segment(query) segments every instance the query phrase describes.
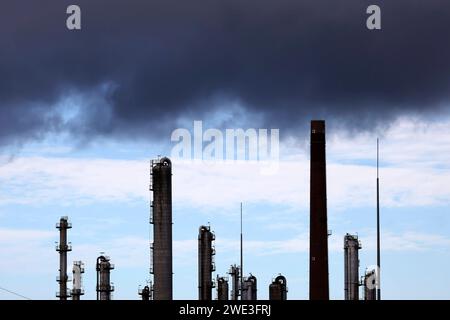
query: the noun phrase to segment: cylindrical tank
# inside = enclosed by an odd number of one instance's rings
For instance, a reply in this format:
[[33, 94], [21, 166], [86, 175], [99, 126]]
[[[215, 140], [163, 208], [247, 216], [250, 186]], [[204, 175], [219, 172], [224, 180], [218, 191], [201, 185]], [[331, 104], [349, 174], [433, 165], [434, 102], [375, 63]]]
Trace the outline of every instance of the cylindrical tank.
[[114, 269], [114, 265], [110, 263], [110, 258], [105, 256], [101, 256], [97, 258], [96, 270], [97, 272], [97, 289], [96, 287], [97, 295], [97, 300], [111, 300], [111, 294], [114, 290], [114, 288], [111, 284], [110, 277], [110, 270]]
[[212, 287], [213, 289], [212, 273], [214, 270], [213, 256], [215, 253], [212, 244], [214, 240], [214, 235], [211, 231], [209, 226], [202, 226], [199, 228], [198, 245], [198, 270], [199, 274], [198, 278], [199, 282], [199, 300], [212, 300]]
[[153, 253], [152, 266], [154, 289], [154, 300], [172, 300], [173, 294], [173, 278], [172, 255], [172, 168], [171, 161], [165, 157], [159, 160], [151, 162], [151, 179], [152, 177], [151, 189], [153, 192], [153, 208], [152, 212], [153, 234], [154, 239], [153, 244]]
[[367, 300], [376, 300], [376, 274], [375, 270], [369, 270], [371, 271], [366, 271], [365, 274], [363, 281], [364, 287], [364, 299]]
[[232, 285], [231, 294], [231, 300], [238, 300], [239, 296], [239, 287], [240, 273], [240, 269], [238, 266], [234, 265], [232, 265], [230, 269], [229, 273], [231, 276]]
[[59, 223], [56, 224], [56, 228], [59, 229], [60, 237], [59, 245], [56, 246], [56, 251], [58, 251], [60, 256], [60, 261], [59, 276], [57, 277], [57, 281], [59, 284], [59, 291], [56, 296], [62, 300], [67, 300], [68, 297], [70, 297], [70, 293], [67, 289], [67, 283], [69, 279], [67, 273], [67, 252], [71, 251], [71, 245], [67, 241], [67, 230], [73, 226], [68, 221], [68, 217], [61, 217]]
[[242, 293], [241, 300], [257, 300], [257, 281], [256, 277], [250, 274], [248, 278], [244, 280]]
[[359, 300], [359, 249], [361, 249], [361, 246], [357, 236], [354, 235], [346, 234], [344, 238], [344, 253], [345, 273], [344, 277], [345, 285], [345, 300]]
[[287, 300], [287, 282], [285, 277], [281, 275], [278, 275], [272, 282], [269, 287], [269, 300]]
[[72, 296], [72, 300], [80, 300], [80, 296], [84, 294], [84, 291], [82, 285], [82, 275], [84, 272], [84, 264], [80, 261], [74, 261], [73, 264], [73, 279]]
[[228, 294], [229, 296], [229, 290], [228, 279], [224, 277], [221, 277], [217, 276], [217, 300], [227, 300], [229, 299]]

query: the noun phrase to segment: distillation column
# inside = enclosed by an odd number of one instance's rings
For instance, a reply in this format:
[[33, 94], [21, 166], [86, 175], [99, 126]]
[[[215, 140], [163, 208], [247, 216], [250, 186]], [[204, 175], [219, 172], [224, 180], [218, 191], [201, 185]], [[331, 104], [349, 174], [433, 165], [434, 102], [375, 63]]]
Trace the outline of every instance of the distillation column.
[[328, 258], [328, 240], [327, 217], [326, 175], [326, 162], [325, 139], [325, 121], [321, 120], [311, 121], [311, 144], [310, 175], [310, 279], [309, 283], [310, 289], [310, 300], [329, 300]]
[[256, 277], [251, 274], [250, 275], [250, 276], [243, 281], [243, 289], [242, 291], [241, 300], [257, 300], [257, 281]]
[[72, 300], [80, 300], [81, 295], [84, 295], [84, 290], [82, 284], [82, 275], [84, 272], [84, 265], [82, 261], [74, 261], [73, 264], [73, 279], [72, 296]]
[[345, 300], [359, 300], [359, 249], [361, 249], [361, 245], [358, 237], [354, 235], [346, 234], [344, 238], [344, 248], [345, 276], [344, 274], [345, 282]]
[[220, 277], [218, 274], [217, 276], [217, 281], [216, 279], [217, 285], [217, 300], [228, 300], [229, 298], [229, 290], [228, 279], [225, 277]]
[[213, 242], [215, 239], [214, 233], [211, 231], [209, 226], [202, 226], [199, 228], [198, 245], [198, 268], [199, 276], [198, 274], [199, 288], [199, 300], [212, 300], [212, 289], [214, 286], [212, 278], [212, 274], [215, 269], [213, 258], [215, 251], [213, 247]]
[[272, 282], [269, 287], [269, 300], [287, 300], [287, 290], [288, 292], [286, 278], [280, 274], [280, 275], [275, 278]]
[[58, 251], [60, 256], [60, 261], [59, 276], [57, 277], [57, 281], [59, 284], [59, 291], [56, 296], [60, 298], [60, 300], [67, 300], [68, 297], [70, 297], [70, 293], [67, 289], [68, 276], [67, 273], [67, 252], [72, 251], [71, 244], [67, 242], [67, 230], [73, 227], [68, 221], [68, 217], [61, 217], [60, 222], [56, 224], [56, 228], [59, 229], [60, 237], [59, 245], [56, 246], [56, 251]]
[[239, 287], [240, 273], [240, 269], [238, 266], [234, 265], [232, 265], [230, 269], [229, 273], [231, 276], [232, 285], [231, 294], [231, 300], [238, 300], [239, 298]]
[[366, 270], [363, 280], [364, 296], [364, 300], [376, 300], [376, 274], [375, 270], [372, 270], [368, 271]]
[[172, 169], [171, 160], [165, 157], [151, 162], [151, 183], [150, 188], [153, 192], [152, 211], [151, 222], [153, 225], [153, 238], [152, 251], [151, 272], [153, 273], [154, 295], [154, 300], [172, 300], [173, 296], [173, 278], [172, 255]]
[[110, 270], [114, 269], [114, 265], [110, 263], [110, 258], [103, 255], [97, 258], [96, 268], [97, 274], [97, 285], [96, 289], [97, 293], [97, 300], [111, 300], [111, 294], [114, 290], [114, 288], [111, 284], [110, 277]]

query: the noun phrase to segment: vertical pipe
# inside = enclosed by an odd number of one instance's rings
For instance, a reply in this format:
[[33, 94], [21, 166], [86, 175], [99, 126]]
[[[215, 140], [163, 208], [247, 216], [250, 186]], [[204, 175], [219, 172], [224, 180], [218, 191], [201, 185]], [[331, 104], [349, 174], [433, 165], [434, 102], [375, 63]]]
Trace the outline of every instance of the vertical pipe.
[[241, 300], [242, 300], [243, 280], [244, 273], [243, 264], [243, 222], [242, 205], [242, 201], [240, 204], [240, 248], [240, 273], [241, 275], [240, 280], [240, 284]]
[[377, 288], [377, 300], [381, 300], [380, 276], [381, 272], [380, 263], [381, 263], [380, 254], [380, 217], [379, 196], [379, 140], [377, 137], [377, 186], [376, 184], [377, 192], [377, 271], [376, 276], [377, 276], [376, 280]]
[[321, 120], [313, 120], [311, 123], [311, 148], [310, 171], [310, 279], [309, 283], [310, 295], [310, 300], [329, 300], [328, 258], [328, 240], [327, 217], [326, 177], [325, 121]]

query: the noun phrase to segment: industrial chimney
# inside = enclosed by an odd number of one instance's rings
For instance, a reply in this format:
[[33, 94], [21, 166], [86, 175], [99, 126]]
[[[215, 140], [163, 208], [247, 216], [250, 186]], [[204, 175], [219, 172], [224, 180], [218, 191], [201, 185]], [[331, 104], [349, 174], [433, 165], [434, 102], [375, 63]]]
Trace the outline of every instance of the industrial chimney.
[[151, 247], [152, 252], [151, 271], [153, 273], [154, 295], [154, 300], [172, 300], [173, 296], [173, 278], [172, 255], [172, 169], [171, 160], [165, 157], [158, 160], [151, 160], [151, 175], [150, 190], [153, 191], [153, 200], [151, 206], [151, 222], [153, 225], [153, 243]]
[[219, 277], [221, 276], [217, 275], [217, 281], [216, 279], [217, 285], [217, 300], [228, 300], [229, 298], [229, 291], [228, 278], [224, 277]]
[[241, 299], [242, 300], [257, 300], [257, 281], [256, 277], [251, 274], [248, 278], [244, 279], [243, 284]]
[[96, 268], [97, 274], [97, 285], [96, 289], [97, 293], [97, 300], [111, 300], [111, 294], [114, 290], [114, 288], [111, 284], [110, 277], [110, 270], [114, 269], [114, 265], [110, 263], [110, 258], [102, 255], [97, 258]]
[[329, 300], [328, 258], [328, 240], [327, 217], [326, 177], [326, 163], [325, 140], [325, 121], [321, 120], [313, 120], [311, 123], [311, 144], [310, 175], [310, 279], [309, 283], [310, 287], [310, 300]]
[[60, 222], [56, 224], [56, 228], [59, 229], [60, 237], [59, 245], [56, 245], [56, 251], [59, 252], [60, 257], [60, 261], [59, 276], [57, 277], [57, 281], [59, 284], [59, 292], [55, 295], [61, 300], [67, 300], [68, 297], [70, 297], [70, 293], [67, 289], [68, 276], [67, 275], [67, 252], [72, 250], [70, 243], [67, 243], [67, 230], [73, 227], [68, 221], [68, 217], [60, 217]]
[[344, 238], [344, 252], [345, 274], [344, 276], [345, 280], [345, 300], [359, 300], [359, 249], [361, 249], [361, 245], [359, 240], [357, 236], [351, 235], [347, 233]]
[[80, 300], [81, 295], [84, 295], [84, 290], [82, 284], [82, 275], [84, 272], [84, 265], [82, 261], [74, 261], [73, 264], [73, 279], [72, 296], [72, 300]]
[[213, 257], [215, 255], [215, 251], [212, 243], [215, 239], [214, 233], [211, 231], [209, 226], [202, 226], [199, 228], [198, 245], [198, 266], [199, 296], [199, 300], [212, 300], [212, 289], [214, 286], [212, 278], [212, 274], [215, 268]]
[[373, 270], [366, 271], [363, 280], [364, 296], [364, 300], [376, 300], [377, 296], [376, 295], [376, 273], [374, 269], [371, 269]]
[[232, 265], [230, 269], [229, 273], [231, 276], [232, 285], [231, 294], [231, 300], [238, 300], [239, 296], [239, 287], [240, 273], [240, 269], [238, 266], [234, 265]]
[[287, 290], [288, 292], [286, 278], [280, 274], [280, 275], [275, 278], [272, 282], [269, 287], [269, 300], [287, 300]]

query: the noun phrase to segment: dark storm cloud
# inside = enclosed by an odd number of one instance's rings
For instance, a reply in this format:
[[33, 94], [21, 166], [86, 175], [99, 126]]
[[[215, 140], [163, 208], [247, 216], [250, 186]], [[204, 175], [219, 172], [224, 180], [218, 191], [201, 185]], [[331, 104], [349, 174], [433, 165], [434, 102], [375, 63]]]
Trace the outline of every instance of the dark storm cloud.
[[[50, 132], [69, 131], [82, 138], [101, 136], [148, 138], [150, 134], [169, 133], [180, 118], [202, 119], [218, 108], [223, 108], [229, 102], [239, 102], [249, 114], [253, 114], [269, 126], [295, 130], [313, 116], [334, 119], [341, 123], [358, 123], [358, 129], [371, 129], [383, 120], [389, 121], [402, 114], [432, 115], [447, 108], [450, 94], [450, 1], [398, 0], [394, 1], [336, 0], [176, 0], [120, 1], [116, 0], [34, 1], [10, 0], [2, 3], [0, 13], [0, 144], [19, 142], [39, 138]], [[81, 31], [72, 32], [65, 29], [65, 7], [75, 3], [81, 6], [83, 17]], [[365, 29], [366, 9], [369, 4], [379, 4], [382, 9], [382, 31], [372, 32]], [[82, 109], [68, 120], [60, 109], [61, 101], [73, 96], [78, 97]]]

